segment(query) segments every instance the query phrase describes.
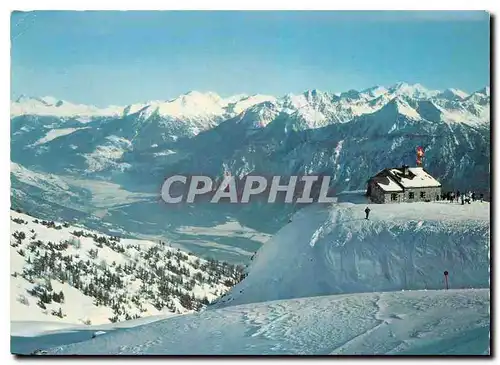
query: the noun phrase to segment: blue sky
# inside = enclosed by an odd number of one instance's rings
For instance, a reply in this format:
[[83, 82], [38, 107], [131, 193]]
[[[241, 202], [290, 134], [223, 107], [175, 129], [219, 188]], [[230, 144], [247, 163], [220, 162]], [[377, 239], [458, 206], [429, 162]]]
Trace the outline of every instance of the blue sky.
[[316, 89], [334, 92], [366, 88], [377, 84], [390, 85], [400, 81], [420, 83], [429, 88], [438, 89], [453, 87], [471, 92], [489, 84], [489, 14], [482, 12], [145, 12], [49, 12], [12, 13], [11, 20], [11, 98], [23, 94], [38, 96], [49, 95], [75, 102], [99, 105], [116, 104], [120, 105], [155, 99], [169, 99], [191, 90], [212, 91], [224, 96], [240, 93], [259, 93], [281, 95], [289, 92], [298, 93], [308, 89]]

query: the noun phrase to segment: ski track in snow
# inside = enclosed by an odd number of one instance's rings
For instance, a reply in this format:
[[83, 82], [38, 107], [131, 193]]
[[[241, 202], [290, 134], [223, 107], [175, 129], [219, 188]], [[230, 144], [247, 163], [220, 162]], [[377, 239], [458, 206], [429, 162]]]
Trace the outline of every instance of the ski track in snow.
[[[422, 291], [383, 293], [368, 293], [296, 299], [231, 307], [172, 318], [129, 329], [109, 332], [94, 339], [49, 350], [51, 354], [121, 354], [133, 355], [172, 354], [178, 355], [189, 354], [201, 355], [216, 354], [224, 355], [263, 354], [314, 354], [321, 355], [356, 354], [423, 353], [438, 354], [442, 353], [455, 354], [471, 353], [484, 354], [489, 350], [489, 290], [477, 290]], [[462, 333], [467, 334], [458, 347], [453, 345], [449, 341]]]

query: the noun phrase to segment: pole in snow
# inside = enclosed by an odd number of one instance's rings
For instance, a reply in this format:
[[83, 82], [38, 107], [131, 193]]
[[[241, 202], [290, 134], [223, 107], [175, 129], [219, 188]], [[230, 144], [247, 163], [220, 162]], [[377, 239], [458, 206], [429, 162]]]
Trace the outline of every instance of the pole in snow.
[[446, 290], [448, 290], [448, 271], [444, 271], [445, 282]]

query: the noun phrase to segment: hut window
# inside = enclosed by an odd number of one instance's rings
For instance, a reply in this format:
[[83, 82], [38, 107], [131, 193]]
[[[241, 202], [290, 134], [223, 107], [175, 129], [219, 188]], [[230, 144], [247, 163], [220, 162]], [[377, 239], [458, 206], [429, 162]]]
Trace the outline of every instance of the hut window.
[[409, 192], [409, 199], [414, 199], [414, 197], [415, 199], [414, 192]]
[[397, 201], [397, 194], [396, 193], [392, 193], [391, 196], [391, 201]]

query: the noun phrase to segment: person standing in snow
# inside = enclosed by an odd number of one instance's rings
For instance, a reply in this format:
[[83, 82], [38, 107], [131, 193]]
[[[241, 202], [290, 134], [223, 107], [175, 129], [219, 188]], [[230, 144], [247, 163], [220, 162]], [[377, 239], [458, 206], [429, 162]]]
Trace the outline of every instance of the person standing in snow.
[[456, 195], [456, 199], [458, 203], [460, 196], [460, 191], [457, 190]]
[[483, 202], [484, 200], [484, 195], [482, 192], [480, 195], [480, 201]]
[[476, 198], [476, 193], [474, 192], [472, 192], [472, 201], [475, 202]]
[[369, 215], [370, 211], [369, 207], [366, 207], [365, 211], [366, 215], [365, 219], [369, 220], [367, 219], [369, 219]]

